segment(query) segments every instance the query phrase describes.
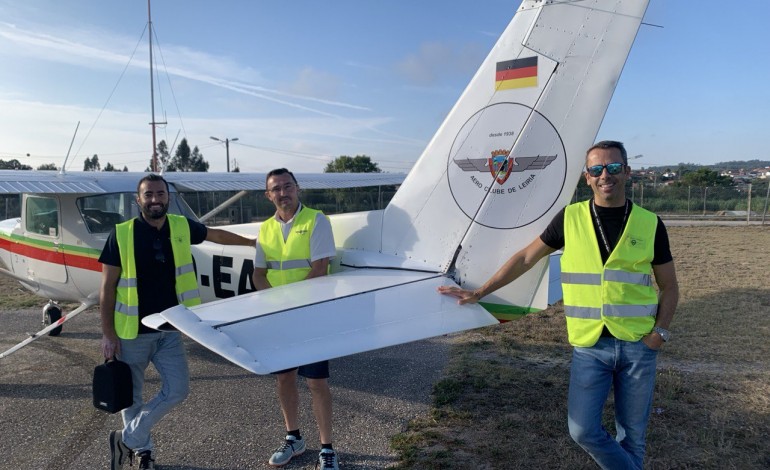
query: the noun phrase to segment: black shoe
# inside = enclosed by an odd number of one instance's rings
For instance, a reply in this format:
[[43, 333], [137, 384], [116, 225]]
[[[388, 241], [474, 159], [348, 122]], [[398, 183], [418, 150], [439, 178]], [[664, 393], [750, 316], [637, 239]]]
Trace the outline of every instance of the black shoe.
[[152, 457], [151, 451], [147, 450], [136, 454], [139, 459], [139, 470], [154, 470], [154, 460]]

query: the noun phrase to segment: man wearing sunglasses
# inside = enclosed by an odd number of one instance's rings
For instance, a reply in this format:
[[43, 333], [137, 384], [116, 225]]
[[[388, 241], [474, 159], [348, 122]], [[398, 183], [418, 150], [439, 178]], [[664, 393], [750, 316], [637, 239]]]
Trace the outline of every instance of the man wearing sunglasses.
[[[330, 222], [322, 212], [303, 206], [299, 200], [299, 186], [293, 174], [283, 167], [269, 172], [266, 178], [266, 196], [276, 207], [275, 215], [261, 224], [258, 236], [253, 275], [253, 285], [260, 290], [327, 275], [330, 261], [337, 254]], [[338, 470], [338, 460], [332, 445], [332, 400], [328, 383], [329, 371], [329, 361], [323, 361], [288, 370], [277, 372], [277, 392], [287, 433], [283, 441], [269, 459], [268, 464], [272, 466], [285, 466], [293, 457], [302, 454], [306, 449], [306, 443], [300, 432], [298, 415], [299, 399], [297, 384], [298, 375], [305, 377], [311, 393], [313, 412], [318, 426], [321, 448], [316, 467], [322, 470]]]
[[[544, 232], [529, 245], [515, 254], [481, 287], [472, 291], [449, 286], [439, 288], [439, 292], [457, 297], [460, 304], [475, 302], [519, 277], [544, 257], [562, 248], [561, 276], [569, 341], [574, 346], [568, 399], [568, 423], [571, 436], [604, 469], [642, 469], [645, 450], [645, 434], [653, 397], [657, 352], [670, 335], [668, 329], [678, 302], [678, 284], [666, 230], [660, 218], [626, 199], [625, 186], [630, 175], [626, 150], [621, 142], [603, 141], [591, 146], [586, 155], [586, 182], [594, 192], [591, 200], [570, 205], [557, 214]], [[610, 388], [614, 388], [616, 438], [612, 437], [602, 425], [602, 413]], [[652, 285], [653, 274], [659, 293]]]
[[[103, 267], [100, 295], [100, 310], [103, 335], [102, 350], [105, 359], [116, 357], [130, 366], [133, 380], [133, 405], [122, 411], [124, 429], [110, 433], [111, 470], [120, 469], [127, 460], [133, 465], [134, 455], [139, 459], [138, 469], [154, 469], [152, 427], [174, 407], [187, 397], [189, 389], [189, 373], [181, 334], [176, 331], [155, 331], [143, 325], [140, 319], [180, 304], [193, 306], [201, 303], [190, 246], [207, 240], [220, 244], [254, 246], [256, 241], [227, 231], [211, 228], [180, 215], [169, 214], [169, 184], [159, 175], [149, 174], [138, 182], [136, 202], [140, 210], [140, 216], [115, 226], [108, 238], [99, 260]], [[161, 389], [149, 402], [143, 403], [143, 389], [145, 370], [152, 362], [161, 377]]]

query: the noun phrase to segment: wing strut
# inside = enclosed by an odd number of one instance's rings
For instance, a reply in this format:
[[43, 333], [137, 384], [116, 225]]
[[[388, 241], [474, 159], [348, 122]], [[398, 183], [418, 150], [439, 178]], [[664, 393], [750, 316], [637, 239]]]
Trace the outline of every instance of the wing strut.
[[45, 335], [54, 329], [62, 325], [63, 323], [96, 304], [97, 300], [93, 299], [83, 303], [77, 308], [71, 312], [62, 316], [60, 319], [34, 334], [31, 335], [23, 341], [9, 349], [1, 353], [0, 354], [0, 359], [4, 358], [39, 338]]

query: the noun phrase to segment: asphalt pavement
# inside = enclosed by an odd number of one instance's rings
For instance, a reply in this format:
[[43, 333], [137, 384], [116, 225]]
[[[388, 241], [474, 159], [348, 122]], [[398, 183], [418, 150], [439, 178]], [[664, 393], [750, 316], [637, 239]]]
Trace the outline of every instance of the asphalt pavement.
[[[0, 359], [0, 469], [103, 469], [108, 467], [109, 455], [107, 440], [110, 431], [122, 428], [120, 414], [110, 415], [92, 407], [91, 384], [93, 368], [102, 361], [99, 347], [100, 335], [97, 309], [92, 309], [65, 323], [60, 337], [43, 337], [6, 358]], [[272, 468], [265, 463], [285, 434], [273, 377], [255, 375], [232, 364], [190, 340], [186, 340], [191, 377], [190, 397], [156, 426], [153, 435], [156, 447], [156, 468], [172, 470]], [[330, 380], [334, 411], [334, 443], [343, 469], [370, 469], [388, 467], [397, 461], [389, 446], [390, 437], [403, 430], [410, 419], [422, 415], [428, 410], [432, 384], [439, 379], [447, 361], [450, 338], [442, 337], [333, 360]], [[11, 312], [0, 310], [0, 350], [4, 351], [24, 339], [26, 333], [41, 329], [39, 309]], [[308, 444], [308, 451], [290, 462], [285, 469], [313, 468], [320, 448], [307, 388], [301, 380], [301, 430]], [[145, 395], [154, 394], [159, 386], [158, 376], [150, 365]]]

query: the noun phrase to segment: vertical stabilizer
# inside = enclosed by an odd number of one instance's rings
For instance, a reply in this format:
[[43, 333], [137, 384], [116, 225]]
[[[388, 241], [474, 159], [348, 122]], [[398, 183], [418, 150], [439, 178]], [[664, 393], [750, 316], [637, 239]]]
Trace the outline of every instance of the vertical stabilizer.
[[[554, 214], [569, 202], [583, 166], [585, 150], [592, 145], [647, 7], [647, 0], [543, 1], [525, 0], [439, 129], [385, 211], [382, 223], [382, 253], [420, 262], [437, 271], [449, 271], [462, 284], [472, 288], [480, 285], [514, 252], [525, 246], [547, 226]], [[545, 307], [546, 263], [534, 270], [485, 300], [495, 313]]]

